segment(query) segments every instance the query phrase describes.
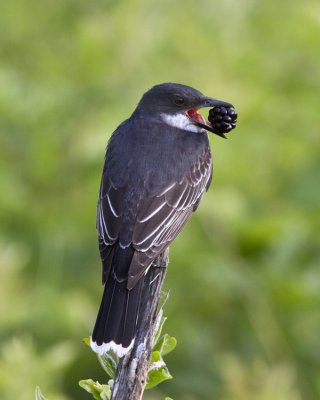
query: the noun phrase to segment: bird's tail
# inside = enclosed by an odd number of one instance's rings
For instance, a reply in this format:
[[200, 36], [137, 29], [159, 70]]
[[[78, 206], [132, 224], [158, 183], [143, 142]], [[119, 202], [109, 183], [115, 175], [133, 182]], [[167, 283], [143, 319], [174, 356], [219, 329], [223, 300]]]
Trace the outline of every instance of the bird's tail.
[[127, 284], [128, 271], [131, 260], [127, 255], [118, 253], [122, 251], [119, 249], [114, 258], [110, 274], [105, 285], [101, 304], [91, 339], [91, 348], [100, 355], [111, 349], [120, 357], [124, 355], [129, 351], [133, 344], [136, 331], [136, 325], [140, 301], [141, 291], [143, 284], [143, 278], [139, 280], [135, 286], [128, 291]]

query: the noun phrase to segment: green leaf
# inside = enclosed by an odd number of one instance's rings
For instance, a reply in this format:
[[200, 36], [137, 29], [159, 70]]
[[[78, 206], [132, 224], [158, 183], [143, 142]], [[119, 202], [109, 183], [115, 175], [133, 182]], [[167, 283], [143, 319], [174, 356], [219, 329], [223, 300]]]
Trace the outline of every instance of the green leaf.
[[165, 397], [165, 400], [173, 400], [173, 399], [169, 397]]
[[37, 385], [35, 392], [35, 399], [38, 400], [47, 400], [42, 394], [39, 387]]
[[99, 381], [95, 382], [91, 379], [86, 379], [88, 380], [83, 380], [79, 381], [79, 386], [81, 387], [89, 393], [91, 393], [94, 399], [97, 400], [110, 400], [111, 398], [111, 390], [109, 385], [102, 385], [98, 382]]
[[165, 334], [158, 342], [154, 347], [153, 350], [155, 351], [159, 351], [161, 355], [162, 356], [163, 356], [171, 352], [176, 346], [177, 342], [176, 338], [169, 336], [171, 335]]
[[153, 346], [155, 346], [160, 338], [163, 327], [164, 324], [167, 319], [167, 317], [162, 317], [163, 313], [162, 308], [159, 312], [159, 316], [158, 317], [160, 318], [160, 322], [156, 333], [153, 342]]
[[[102, 367], [107, 374], [110, 378], [115, 379], [115, 375], [116, 371], [119, 361], [119, 357], [111, 350], [101, 355], [97, 355], [99, 361]], [[90, 347], [90, 339], [89, 337], [85, 337], [84, 339], [83, 337], [83, 342], [88, 346]]]
[[110, 378], [115, 379], [116, 371], [119, 361], [119, 357], [111, 350], [102, 355], [98, 355], [98, 359], [102, 367], [107, 374]]
[[166, 380], [172, 379], [172, 377], [164, 361], [163, 360], [159, 351], [153, 351], [151, 357], [150, 366], [149, 368], [147, 380], [146, 389], [150, 389], [156, 386], [162, 382]]

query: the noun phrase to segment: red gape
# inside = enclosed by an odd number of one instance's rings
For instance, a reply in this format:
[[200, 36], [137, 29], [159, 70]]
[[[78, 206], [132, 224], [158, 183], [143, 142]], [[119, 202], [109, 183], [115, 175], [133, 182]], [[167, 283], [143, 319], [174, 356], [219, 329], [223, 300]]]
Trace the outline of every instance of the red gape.
[[205, 119], [202, 115], [198, 113], [198, 109], [194, 108], [187, 111], [188, 116], [192, 119], [203, 124], [206, 124], [206, 120]]

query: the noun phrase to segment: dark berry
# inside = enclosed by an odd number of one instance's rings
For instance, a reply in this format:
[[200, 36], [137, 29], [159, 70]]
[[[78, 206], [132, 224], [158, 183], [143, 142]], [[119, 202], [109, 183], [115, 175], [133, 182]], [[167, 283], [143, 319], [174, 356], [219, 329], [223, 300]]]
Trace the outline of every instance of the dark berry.
[[228, 107], [216, 107], [209, 110], [209, 114], [208, 119], [211, 124], [212, 128], [219, 133], [225, 133], [230, 131], [235, 128], [237, 119], [237, 114], [234, 108]]
[[220, 113], [222, 115], [227, 115], [228, 112], [226, 108], [222, 107], [221, 106]]

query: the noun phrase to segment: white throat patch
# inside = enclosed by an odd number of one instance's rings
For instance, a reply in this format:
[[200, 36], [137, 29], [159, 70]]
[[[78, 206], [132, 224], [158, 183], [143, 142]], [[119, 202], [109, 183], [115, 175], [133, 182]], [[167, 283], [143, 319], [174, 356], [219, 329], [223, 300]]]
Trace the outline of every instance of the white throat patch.
[[197, 133], [201, 132], [204, 129], [196, 125], [183, 113], [178, 113], [173, 115], [167, 114], [162, 113], [161, 116], [162, 120], [167, 124], [173, 127], [184, 130]]

